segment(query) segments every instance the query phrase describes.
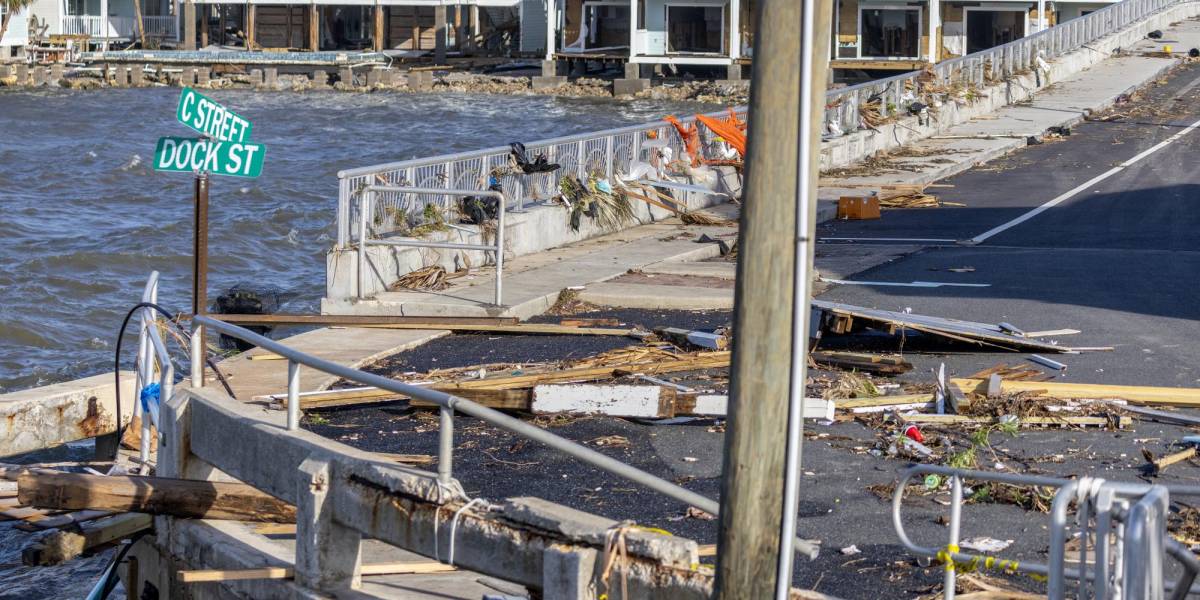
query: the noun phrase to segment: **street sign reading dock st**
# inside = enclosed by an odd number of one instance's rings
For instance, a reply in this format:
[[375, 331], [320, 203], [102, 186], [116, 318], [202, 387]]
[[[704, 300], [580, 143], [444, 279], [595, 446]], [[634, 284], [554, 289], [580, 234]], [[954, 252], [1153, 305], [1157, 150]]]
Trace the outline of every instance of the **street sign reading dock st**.
[[220, 104], [190, 88], [184, 88], [180, 97], [176, 117], [179, 122], [204, 135], [223, 141], [244, 142], [250, 139], [252, 125], [249, 121]]
[[155, 170], [185, 172], [207, 171], [213, 174], [254, 178], [261, 174], [263, 163], [264, 148], [261, 144], [232, 142], [193, 138], [165, 137], [159, 139], [156, 149], [154, 166]]

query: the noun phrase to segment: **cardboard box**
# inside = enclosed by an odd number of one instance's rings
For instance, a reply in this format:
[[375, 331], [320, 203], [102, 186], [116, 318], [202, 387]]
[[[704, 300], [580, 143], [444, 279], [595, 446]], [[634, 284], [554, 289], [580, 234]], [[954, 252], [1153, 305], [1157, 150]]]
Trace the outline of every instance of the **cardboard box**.
[[859, 197], [843, 196], [838, 199], [837, 219], [859, 220], [876, 219], [881, 218], [880, 207], [878, 198], [874, 196], [864, 197]]

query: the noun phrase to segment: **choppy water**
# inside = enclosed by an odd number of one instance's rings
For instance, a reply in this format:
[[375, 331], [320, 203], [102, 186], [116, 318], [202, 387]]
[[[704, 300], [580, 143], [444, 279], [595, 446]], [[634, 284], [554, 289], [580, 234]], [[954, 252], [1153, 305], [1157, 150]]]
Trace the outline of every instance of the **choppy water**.
[[[115, 332], [126, 309], [138, 299], [147, 274], [154, 268], [164, 273], [160, 302], [176, 311], [190, 308], [192, 211], [190, 175], [155, 172], [149, 167], [158, 136], [189, 134], [174, 118], [179, 89], [0, 92], [0, 391], [10, 391], [110, 371]], [[713, 107], [671, 102], [466, 95], [345, 94], [332, 92], [259, 94], [239, 91], [216, 91], [209, 94], [254, 122], [254, 138], [267, 146], [265, 169], [260, 179], [214, 178], [210, 206], [210, 298], [234, 283], [270, 285], [297, 295], [289, 310], [315, 310], [324, 290], [324, 252], [333, 244], [338, 169], [537, 139], [657, 119], [666, 112], [684, 113]]]

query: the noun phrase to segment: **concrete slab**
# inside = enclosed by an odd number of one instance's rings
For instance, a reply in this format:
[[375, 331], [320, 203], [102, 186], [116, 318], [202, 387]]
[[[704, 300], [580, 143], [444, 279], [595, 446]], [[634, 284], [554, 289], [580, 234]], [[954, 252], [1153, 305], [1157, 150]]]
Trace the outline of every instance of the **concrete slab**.
[[375, 299], [360, 301], [353, 306], [357, 314], [390, 314], [456, 316], [513, 316], [524, 319], [540, 314], [552, 306], [562, 289], [613, 279], [629, 271], [665, 261], [702, 260], [719, 255], [717, 244], [697, 244], [696, 240], [703, 234], [732, 240], [737, 229], [732, 227], [686, 226], [673, 221], [640, 226], [563, 247], [514, 258], [506, 262], [503, 283], [505, 307], [494, 307], [494, 273], [482, 270], [470, 279], [439, 292], [413, 291], [392, 291], [378, 294]]
[[[364, 328], [349, 332], [344, 328], [322, 328], [290, 337], [283, 341], [290, 347], [326, 360], [354, 368], [361, 367], [381, 358], [419, 345], [450, 333], [444, 331], [368, 329]], [[221, 361], [216, 365], [239, 399], [247, 402], [253, 396], [285, 392], [287, 388], [287, 360], [251, 360], [250, 357], [269, 353], [257, 349]], [[332, 385], [339, 378], [302, 367], [300, 373], [300, 392], [323, 390]], [[220, 385], [214, 382], [206, 385]], [[209, 380], [215, 379], [210, 373]]]
[[664, 262], [646, 266], [640, 270], [645, 273], [687, 276], [712, 277], [735, 280], [736, 272], [736, 264], [732, 262]]
[[725, 310], [733, 308], [734, 298], [734, 290], [702, 287], [612, 283], [600, 283], [589, 286], [579, 294], [579, 300], [603, 306], [631, 308], [673, 310]]
[[[61, 445], [67, 442], [95, 437], [116, 431], [115, 379], [112, 372], [82, 379], [0, 395], [0, 458]], [[121, 422], [128, 423], [136, 400], [134, 390], [135, 378], [133, 372], [123, 372], [121, 380], [122, 391]]]

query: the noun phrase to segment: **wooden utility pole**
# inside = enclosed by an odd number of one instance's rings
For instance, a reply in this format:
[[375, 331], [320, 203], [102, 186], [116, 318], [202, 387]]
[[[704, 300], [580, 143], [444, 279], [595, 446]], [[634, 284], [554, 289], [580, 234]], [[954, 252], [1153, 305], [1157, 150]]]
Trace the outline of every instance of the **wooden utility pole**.
[[[797, 269], [797, 254], [811, 266], [815, 195], [802, 234], [798, 228], [797, 202], [802, 168], [809, 169], [808, 186], [815, 189], [820, 123], [823, 114], [832, 0], [797, 0], [789, 2], [761, 2], [756, 5], [755, 47], [751, 87], [748, 138], [735, 297], [735, 329], [738, 333], [732, 359], [729, 420], [724, 457], [716, 583], [717, 598], [759, 600], [776, 596], [776, 581], [781, 575], [790, 581], [791, 573], [780, 573], [780, 545], [783, 516], [789, 411], [788, 402], [793, 352], [804, 352], [807, 339], [794, 340], [794, 311], [807, 320], [807, 311], [795, 309], [796, 288], [802, 291], [801, 308], [806, 302], [810, 282], [795, 282], [797, 271], [807, 280], [812, 269]], [[809, 165], [800, 165], [800, 118], [815, 119], [814, 135], [808, 137], [812, 155]], [[816, 8], [813, 39], [801, 39], [804, 6]], [[814, 68], [801, 76], [801, 50], [812, 48]], [[813, 100], [811, 114], [801, 116], [803, 94]]]

